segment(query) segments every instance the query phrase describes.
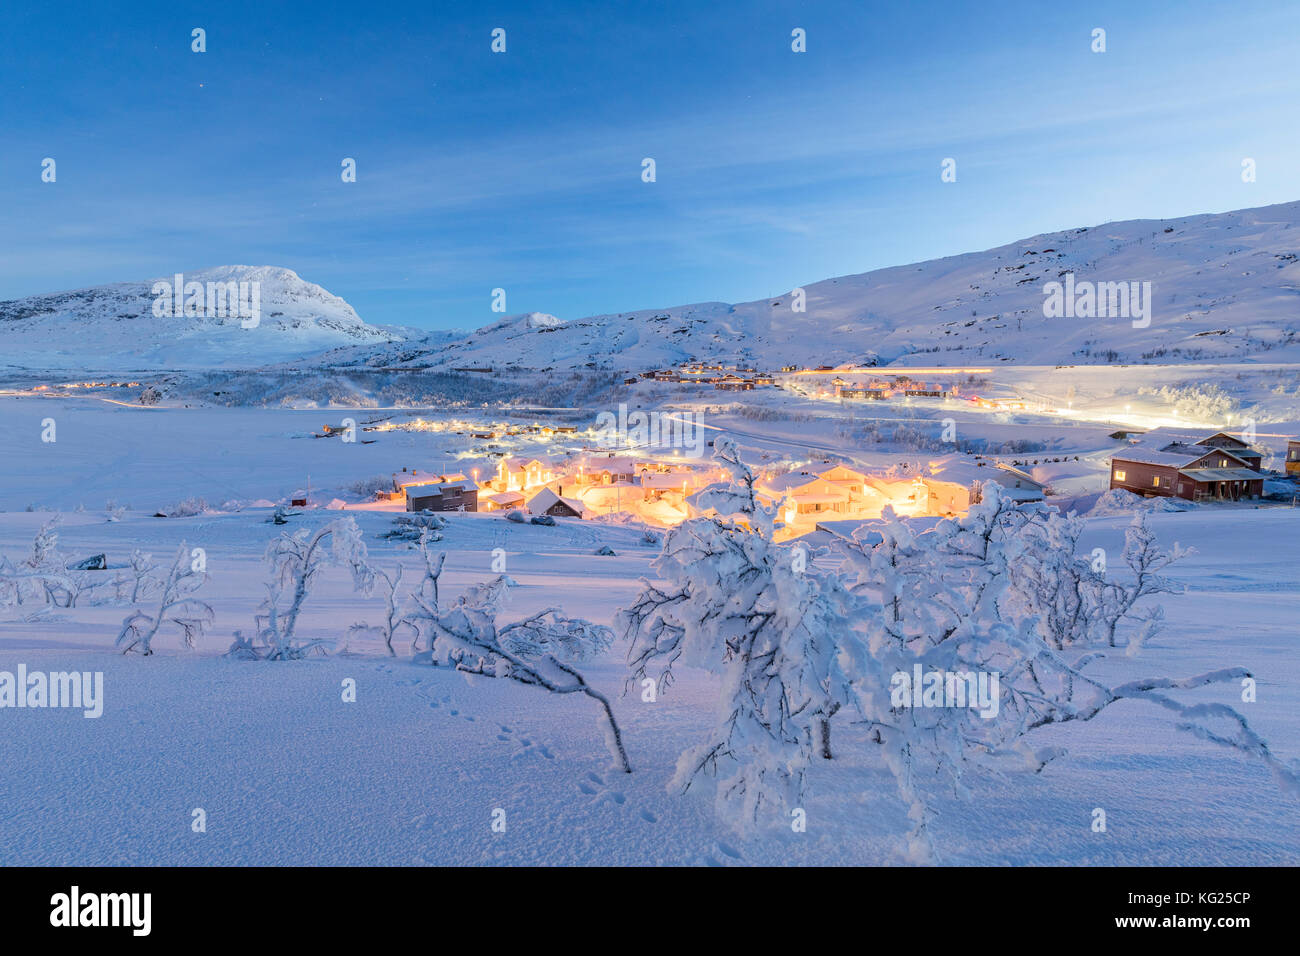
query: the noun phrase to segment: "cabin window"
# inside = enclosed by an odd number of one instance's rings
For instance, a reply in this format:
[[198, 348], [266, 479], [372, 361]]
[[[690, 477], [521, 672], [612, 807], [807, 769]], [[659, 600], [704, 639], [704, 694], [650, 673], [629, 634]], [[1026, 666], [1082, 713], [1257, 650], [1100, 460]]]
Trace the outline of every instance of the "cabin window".
[[1115, 480], [1120, 481], [1126, 481], [1126, 472], [1123, 470], [1115, 470], [1114, 475]]
[[1153, 487], [1159, 487], [1161, 483], [1161, 479], [1160, 476], [1154, 476], [1152, 481]]

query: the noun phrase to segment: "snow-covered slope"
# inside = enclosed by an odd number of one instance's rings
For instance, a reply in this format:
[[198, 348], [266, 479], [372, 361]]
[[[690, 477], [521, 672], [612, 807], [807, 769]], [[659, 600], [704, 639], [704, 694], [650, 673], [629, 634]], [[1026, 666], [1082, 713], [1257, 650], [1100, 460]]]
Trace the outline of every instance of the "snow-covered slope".
[[[256, 329], [242, 329], [238, 318], [155, 317], [151, 280], [0, 302], [0, 363], [27, 367], [105, 369], [259, 367], [304, 358], [313, 366], [648, 370], [694, 359], [770, 369], [792, 364], [942, 366], [1264, 362], [1300, 362], [1300, 201], [1255, 209], [1170, 220], [1135, 220], [1036, 236], [990, 250], [816, 282], [804, 286], [805, 310], [797, 312], [792, 291], [741, 304], [713, 302], [565, 320], [537, 312], [502, 318], [471, 333], [426, 333], [367, 325], [344, 300], [282, 268], [233, 266], [184, 275], [188, 282], [260, 281], [261, 321]], [[1127, 318], [1046, 317], [1044, 287], [1069, 275], [1081, 282], [1150, 283], [1150, 323], [1138, 328]]]
[[404, 330], [367, 325], [347, 302], [285, 268], [234, 265], [183, 274], [184, 282], [213, 283], [258, 283], [260, 311], [257, 326], [246, 328], [237, 315], [156, 316], [154, 281], [174, 283], [174, 276], [29, 297], [0, 303], [0, 363], [35, 368], [103, 370], [161, 368], [178, 369], [261, 365], [298, 358], [341, 346], [401, 342], [406, 336]]
[[[1296, 203], [1170, 220], [1137, 220], [1039, 235], [990, 250], [807, 284], [805, 312], [794, 311], [790, 292], [738, 305], [713, 302], [563, 321], [536, 322], [536, 314], [497, 322], [421, 360], [442, 366], [557, 368], [605, 366], [621, 370], [645, 370], [687, 360], [736, 362], [766, 368], [845, 363], [960, 366], [1012, 362], [1048, 364], [1300, 361], [1300, 204]], [[1129, 318], [1044, 317], [1044, 283], [1061, 280], [1069, 272], [1081, 282], [1151, 282], [1152, 316], [1147, 328], [1134, 328]]]

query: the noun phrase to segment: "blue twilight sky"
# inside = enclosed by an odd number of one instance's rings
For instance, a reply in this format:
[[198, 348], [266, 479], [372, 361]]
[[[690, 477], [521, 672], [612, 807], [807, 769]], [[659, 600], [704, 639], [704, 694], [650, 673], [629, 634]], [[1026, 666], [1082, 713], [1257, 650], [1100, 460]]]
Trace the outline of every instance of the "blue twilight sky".
[[[758, 299], [822, 278], [989, 247], [1043, 231], [1124, 219], [1219, 211], [1300, 199], [1300, 4], [1132, 3], [621, 2], [79, 3], [0, 5], [0, 299], [233, 263], [282, 265], [348, 299], [368, 322], [470, 328], [492, 320], [490, 290], [505, 287], [509, 313], [542, 310], [567, 318], [700, 301]], [[207, 29], [207, 53], [191, 53], [191, 28]], [[957, 183], [939, 181], [943, 158], [957, 159]], [[490, 52], [492, 28], [507, 30], [507, 53]], [[358, 182], [340, 181], [342, 158], [356, 158]], [[1090, 51], [1092, 28], [1106, 28], [1107, 53]], [[57, 160], [57, 183], [41, 183], [42, 158]], [[1242, 183], [1241, 158], [1257, 160], [1258, 181]], [[807, 53], [791, 52], [792, 28], [807, 30]], [[656, 159], [657, 183], [641, 182], [642, 158]]]

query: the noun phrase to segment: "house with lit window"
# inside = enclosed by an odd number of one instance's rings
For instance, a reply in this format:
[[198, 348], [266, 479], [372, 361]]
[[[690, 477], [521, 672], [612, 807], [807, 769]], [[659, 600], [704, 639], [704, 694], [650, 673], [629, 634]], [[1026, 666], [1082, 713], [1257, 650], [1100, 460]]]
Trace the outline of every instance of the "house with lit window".
[[584, 503], [575, 498], [563, 497], [548, 487], [542, 489], [527, 502], [527, 509], [533, 515], [540, 515], [544, 514], [556, 517], [562, 517], [585, 518], [588, 514], [588, 510]]
[[1189, 447], [1197, 451], [1182, 450], [1165, 451], [1137, 448], [1114, 454], [1111, 460], [1110, 489], [1120, 488], [1147, 497], [1177, 497], [1192, 501], [1211, 500], [1233, 501], [1258, 499], [1263, 493], [1263, 478], [1257, 466], [1253, 467], [1251, 461], [1224, 447], [1215, 448], [1197, 443]]
[[500, 460], [496, 482], [498, 491], [515, 491], [524, 490], [545, 484], [554, 478], [550, 466], [538, 459], [527, 459], [519, 457], [508, 457]]
[[1189, 456], [1200, 456], [1206, 448], [1225, 450], [1231, 452], [1253, 470], [1257, 471], [1261, 469], [1263, 454], [1242, 438], [1227, 432], [1216, 432], [1206, 435], [1161, 427], [1148, 432], [1136, 442], [1141, 447], [1154, 451], [1183, 454]]
[[810, 515], [825, 512], [847, 513], [851, 508], [850, 494], [847, 489], [819, 476], [800, 471], [796, 471], [764, 480], [760, 486], [761, 490], [772, 499], [785, 501], [786, 521], [794, 520], [794, 515]]

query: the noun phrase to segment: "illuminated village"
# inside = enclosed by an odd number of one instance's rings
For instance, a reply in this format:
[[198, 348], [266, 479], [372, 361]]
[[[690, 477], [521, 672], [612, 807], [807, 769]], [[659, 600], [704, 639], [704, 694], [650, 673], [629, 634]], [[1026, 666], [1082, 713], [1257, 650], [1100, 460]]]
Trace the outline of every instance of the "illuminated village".
[[[711, 512], [700, 504], [700, 491], [720, 486], [726, 476], [711, 459], [713, 441], [701, 439], [695, 449], [669, 443], [625, 441], [611, 445], [591, 422], [533, 423], [390, 416], [361, 426], [370, 439], [397, 432], [464, 439], [467, 445], [450, 461], [409, 465], [392, 474], [391, 487], [376, 490], [372, 501], [313, 500], [309, 504], [354, 510], [503, 513], [523, 520], [545, 515], [562, 519], [634, 521], [662, 529]], [[991, 483], [1019, 504], [1041, 503], [1079, 488], [1055, 487], [1051, 475], [1065, 475], [1080, 455], [985, 454], [935, 449], [925, 453], [903, 451], [868, 465], [856, 462], [851, 454], [764, 454], [755, 467], [761, 500], [777, 509], [780, 541], [818, 532], [844, 536], [887, 515], [920, 520], [964, 515]], [[981, 415], [1032, 414], [1090, 419], [1086, 410], [1029, 401], [1019, 394], [981, 394], [987, 369], [931, 369], [902, 374], [859, 369], [786, 367], [776, 374], [729, 366], [688, 363], [676, 369], [645, 372], [624, 384], [655, 388], [677, 385], [746, 392], [764, 388], [823, 407], [849, 408], [863, 402], [901, 404], [938, 420], [950, 411]], [[1137, 420], [1144, 428], [1123, 427], [1107, 436], [1110, 451], [1098, 452], [1088, 491], [1121, 490], [1144, 498], [1175, 497], [1197, 502], [1259, 502], [1269, 472], [1261, 467], [1265, 454], [1250, 444], [1260, 439], [1207, 427], [1170, 427], [1158, 416], [1134, 415], [1130, 407], [1110, 410], [1112, 421]], [[1300, 439], [1271, 433], [1261, 446], [1286, 458], [1273, 474], [1283, 478], [1300, 474]], [[343, 435], [344, 426], [326, 424], [322, 436]]]

